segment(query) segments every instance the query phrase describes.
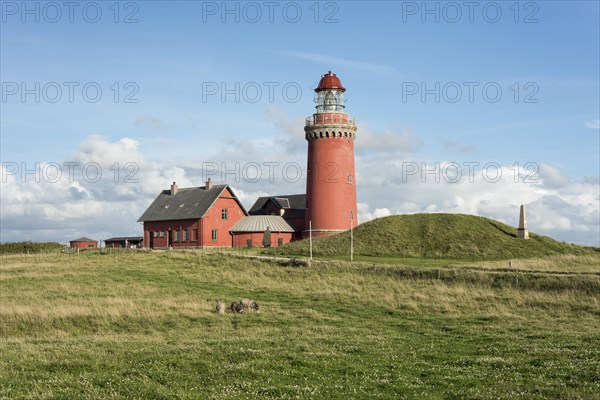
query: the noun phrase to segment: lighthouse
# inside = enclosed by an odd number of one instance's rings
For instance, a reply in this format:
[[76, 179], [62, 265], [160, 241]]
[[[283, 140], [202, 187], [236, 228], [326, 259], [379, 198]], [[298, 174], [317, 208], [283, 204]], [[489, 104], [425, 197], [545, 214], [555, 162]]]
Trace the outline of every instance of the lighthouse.
[[[305, 119], [305, 137], [308, 143], [307, 179], [306, 198], [306, 230], [310, 225], [313, 236], [327, 236], [351, 229], [358, 224], [357, 212], [355, 167], [354, 158], [354, 144], [357, 129], [354, 118], [345, 113], [344, 98], [345, 89], [336, 75], [330, 71], [323, 75], [315, 91], [316, 113]], [[308, 231], [304, 231], [304, 236], [308, 236]]]

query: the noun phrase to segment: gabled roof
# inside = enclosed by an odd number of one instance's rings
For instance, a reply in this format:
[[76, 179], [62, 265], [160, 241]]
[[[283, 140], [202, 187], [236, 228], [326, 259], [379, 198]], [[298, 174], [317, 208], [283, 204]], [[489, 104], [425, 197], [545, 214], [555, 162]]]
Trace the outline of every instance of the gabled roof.
[[273, 232], [295, 232], [293, 228], [280, 216], [264, 215], [252, 215], [241, 218], [230, 230], [230, 232], [263, 232], [268, 229]]
[[80, 238], [69, 241], [71, 242], [97, 242], [97, 240], [86, 237], [80, 237]]
[[141, 236], [131, 236], [129, 237], [114, 237], [107, 239], [105, 239], [105, 243], [107, 241], [126, 241], [124, 240], [133, 241], [139, 241], [143, 240], [143, 237]]
[[290, 203], [288, 198], [282, 197], [275, 197], [271, 199], [281, 208], [288, 209], [290, 208]]
[[289, 195], [267, 196], [258, 198], [254, 204], [249, 211], [249, 214], [257, 214], [266, 206], [269, 201], [273, 201], [278, 207], [286, 209], [302, 209], [302, 210], [306, 208], [306, 194], [297, 194], [295, 195]]
[[204, 187], [178, 188], [176, 195], [171, 195], [169, 190], [163, 190], [137, 221], [142, 222], [193, 219], [198, 219], [202, 218], [220, 196], [225, 189], [229, 189], [233, 197], [246, 215], [246, 212], [242, 204], [228, 185], [214, 185], [208, 190]]

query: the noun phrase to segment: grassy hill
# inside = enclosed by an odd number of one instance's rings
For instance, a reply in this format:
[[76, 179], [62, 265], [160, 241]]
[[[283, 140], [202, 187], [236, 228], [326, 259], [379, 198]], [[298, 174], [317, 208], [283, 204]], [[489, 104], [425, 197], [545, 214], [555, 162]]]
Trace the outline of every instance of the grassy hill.
[[[550, 255], [565, 254], [581, 255], [590, 254], [600, 254], [600, 248], [588, 248], [560, 242], [547, 237], [530, 233], [530, 240], [518, 240], [516, 228], [491, 219], [477, 216], [458, 214], [416, 214], [392, 216], [378, 219], [359, 225], [354, 231], [354, 255], [388, 257], [409, 257], [498, 260], [503, 259], [542, 257]], [[313, 255], [318, 256], [337, 256], [349, 254], [350, 233], [346, 232], [333, 236], [313, 239]], [[307, 255], [309, 251], [308, 239], [285, 246], [282, 250], [285, 255]]]

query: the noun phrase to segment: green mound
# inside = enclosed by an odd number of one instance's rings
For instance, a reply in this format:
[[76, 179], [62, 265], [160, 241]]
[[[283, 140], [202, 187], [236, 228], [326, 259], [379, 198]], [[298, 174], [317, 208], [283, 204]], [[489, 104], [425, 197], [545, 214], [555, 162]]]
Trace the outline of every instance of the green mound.
[[[584, 247], [557, 241], [548, 237], [530, 233], [530, 239], [526, 240], [517, 239], [517, 229], [491, 219], [477, 216], [458, 214], [415, 214], [391, 216], [370, 221], [360, 225], [354, 229], [354, 254], [363, 256], [440, 258], [459, 259], [500, 259], [540, 257], [559, 254], [583, 255], [596, 253], [600, 256], [600, 248]], [[348, 255], [350, 246], [350, 232], [345, 232], [332, 236], [313, 239], [313, 255], [329, 257]], [[289, 255], [309, 255], [309, 240], [302, 240], [282, 247], [283, 253]]]

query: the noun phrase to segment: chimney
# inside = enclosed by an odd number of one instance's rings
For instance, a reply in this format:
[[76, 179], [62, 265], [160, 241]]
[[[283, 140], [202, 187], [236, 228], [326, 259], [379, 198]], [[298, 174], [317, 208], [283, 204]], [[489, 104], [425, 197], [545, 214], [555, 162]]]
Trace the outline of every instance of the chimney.
[[172, 182], [174, 183], [171, 185], [170, 193], [172, 196], [176, 194], [177, 194], [178, 190], [178, 186], [177, 186], [176, 182]]
[[207, 180], [206, 185], [206, 190], [210, 190], [211, 189], [213, 185], [212, 184], [210, 176]]

